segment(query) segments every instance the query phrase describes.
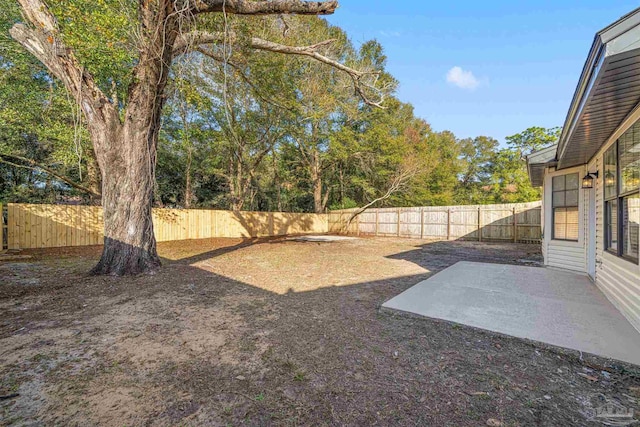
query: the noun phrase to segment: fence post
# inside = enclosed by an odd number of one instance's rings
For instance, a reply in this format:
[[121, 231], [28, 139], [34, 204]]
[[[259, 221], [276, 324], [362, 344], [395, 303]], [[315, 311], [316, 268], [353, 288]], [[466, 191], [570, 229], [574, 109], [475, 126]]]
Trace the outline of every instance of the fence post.
[[481, 242], [482, 240], [482, 208], [480, 207], [478, 207], [478, 241]]
[[3, 206], [0, 202], [0, 253], [2, 253], [4, 249], [4, 239], [3, 235], [4, 229], [4, 221]]
[[375, 211], [375, 236], [378, 236], [379, 232], [378, 230], [379, 226], [379, 213], [377, 208]]
[[274, 236], [275, 234], [275, 227], [274, 214], [273, 212], [269, 212], [268, 215], [268, 235], [270, 236]]
[[356, 235], [359, 236], [360, 236], [360, 215], [356, 216]]
[[397, 236], [400, 237], [400, 222], [401, 224], [400, 218], [401, 220], [400, 213], [400, 208], [398, 208], [396, 209], [397, 219]]
[[514, 243], [517, 243], [518, 238], [517, 233], [517, 226], [518, 228], [517, 221], [516, 209], [517, 208], [513, 207], [513, 239]]
[[424, 239], [424, 208], [420, 208], [420, 227], [421, 225], [420, 238], [423, 239]]
[[451, 210], [449, 207], [447, 210], [447, 241], [449, 241], [451, 237]]

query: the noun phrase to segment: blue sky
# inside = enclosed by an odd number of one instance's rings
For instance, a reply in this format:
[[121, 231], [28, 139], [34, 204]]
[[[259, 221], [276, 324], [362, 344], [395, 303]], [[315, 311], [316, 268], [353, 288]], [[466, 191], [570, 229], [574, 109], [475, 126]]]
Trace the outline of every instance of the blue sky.
[[327, 20], [344, 29], [356, 45], [374, 38], [382, 44], [388, 57], [388, 70], [400, 81], [399, 98], [414, 105], [417, 115], [427, 120], [435, 130], [451, 130], [459, 137], [489, 135], [503, 142], [505, 137], [519, 132], [531, 126], [549, 127], [562, 125], [583, 65], [596, 32], [640, 5], [637, 1], [610, 0], [606, 1], [471, 1], [341, 0], [339, 10]]

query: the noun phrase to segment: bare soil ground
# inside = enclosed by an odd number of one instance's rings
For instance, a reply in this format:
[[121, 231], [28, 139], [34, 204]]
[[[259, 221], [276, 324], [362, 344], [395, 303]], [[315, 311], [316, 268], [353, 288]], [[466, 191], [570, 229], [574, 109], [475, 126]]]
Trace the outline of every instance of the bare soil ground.
[[591, 420], [595, 408], [606, 402], [617, 402], [640, 413], [640, 383], [637, 367], [592, 357], [580, 360], [578, 354], [448, 323], [379, 311], [380, 304], [434, 273], [460, 260], [511, 263], [540, 260], [537, 246], [462, 242], [434, 242], [394, 239], [364, 239], [327, 243], [290, 241], [282, 239], [247, 241], [228, 239], [161, 243], [159, 249], [165, 264], [158, 273], [130, 278], [92, 277], [86, 273], [99, 256], [100, 246], [23, 252], [33, 258], [0, 263], [0, 396], [9, 397], [0, 401], [0, 423], [6, 425], [160, 425], [310, 425], [559, 426], [603, 424]]

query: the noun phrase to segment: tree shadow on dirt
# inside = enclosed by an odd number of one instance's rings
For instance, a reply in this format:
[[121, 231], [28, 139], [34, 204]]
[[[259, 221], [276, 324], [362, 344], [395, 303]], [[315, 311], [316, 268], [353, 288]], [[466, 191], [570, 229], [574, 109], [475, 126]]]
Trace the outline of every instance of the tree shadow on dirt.
[[[12, 372], [27, 372], [36, 379], [23, 378], [24, 390], [40, 381], [59, 391], [47, 399], [54, 406], [25, 418], [54, 423], [238, 425], [484, 425], [490, 417], [515, 425], [569, 425], [584, 418], [575, 398], [588, 395], [595, 387], [577, 375], [583, 370], [572, 353], [565, 356], [543, 350], [525, 342], [436, 321], [379, 312], [382, 303], [443, 268], [460, 260], [501, 260], [508, 263], [529, 253], [526, 245], [482, 245], [459, 242], [420, 243], [413, 249], [387, 258], [413, 262], [431, 272], [326, 287], [283, 295], [192, 265], [275, 240], [254, 238], [166, 262], [157, 273], [129, 278], [91, 277], [79, 272], [65, 275], [63, 265], [41, 272], [40, 283], [29, 288], [33, 291], [12, 302], [14, 308], [0, 313], [1, 339], [16, 337], [7, 351], [21, 352], [17, 362], [3, 366], [3, 381]], [[613, 396], [627, 391], [630, 382], [628, 378], [597, 389]], [[76, 354], [78, 359], [57, 364], [36, 355]], [[25, 392], [8, 410], [28, 406], [34, 396]], [[25, 286], [12, 281], [1, 289]], [[122, 400], [112, 400], [124, 390], [128, 393]], [[7, 294], [1, 294], [0, 302], [11, 302]], [[61, 331], [70, 331], [70, 337], [57, 335]], [[106, 402], [116, 406], [100, 411]], [[37, 308], [20, 309], [37, 302]]]
[[391, 255], [386, 258], [409, 261], [432, 272], [441, 270], [461, 261], [481, 262], [503, 264], [530, 265], [539, 266], [542, 261], [542, 257], [538, 245], [494, 242], [479, 242], [457, 240], [453, 241], [441, 241], [417, 244], [415, 249]]

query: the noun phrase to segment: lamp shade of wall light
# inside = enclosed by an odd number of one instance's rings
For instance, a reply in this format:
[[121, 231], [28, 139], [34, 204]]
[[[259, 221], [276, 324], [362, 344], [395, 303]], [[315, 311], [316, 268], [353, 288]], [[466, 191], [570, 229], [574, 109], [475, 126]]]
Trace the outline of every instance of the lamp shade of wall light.
[[598, 172], [597, 171], [594, 173], [588, 173], [585, 176], [582, 180], [582, 188], [585, 189], [593, 189], [595, 184], [595, 180], [598, 176]]

